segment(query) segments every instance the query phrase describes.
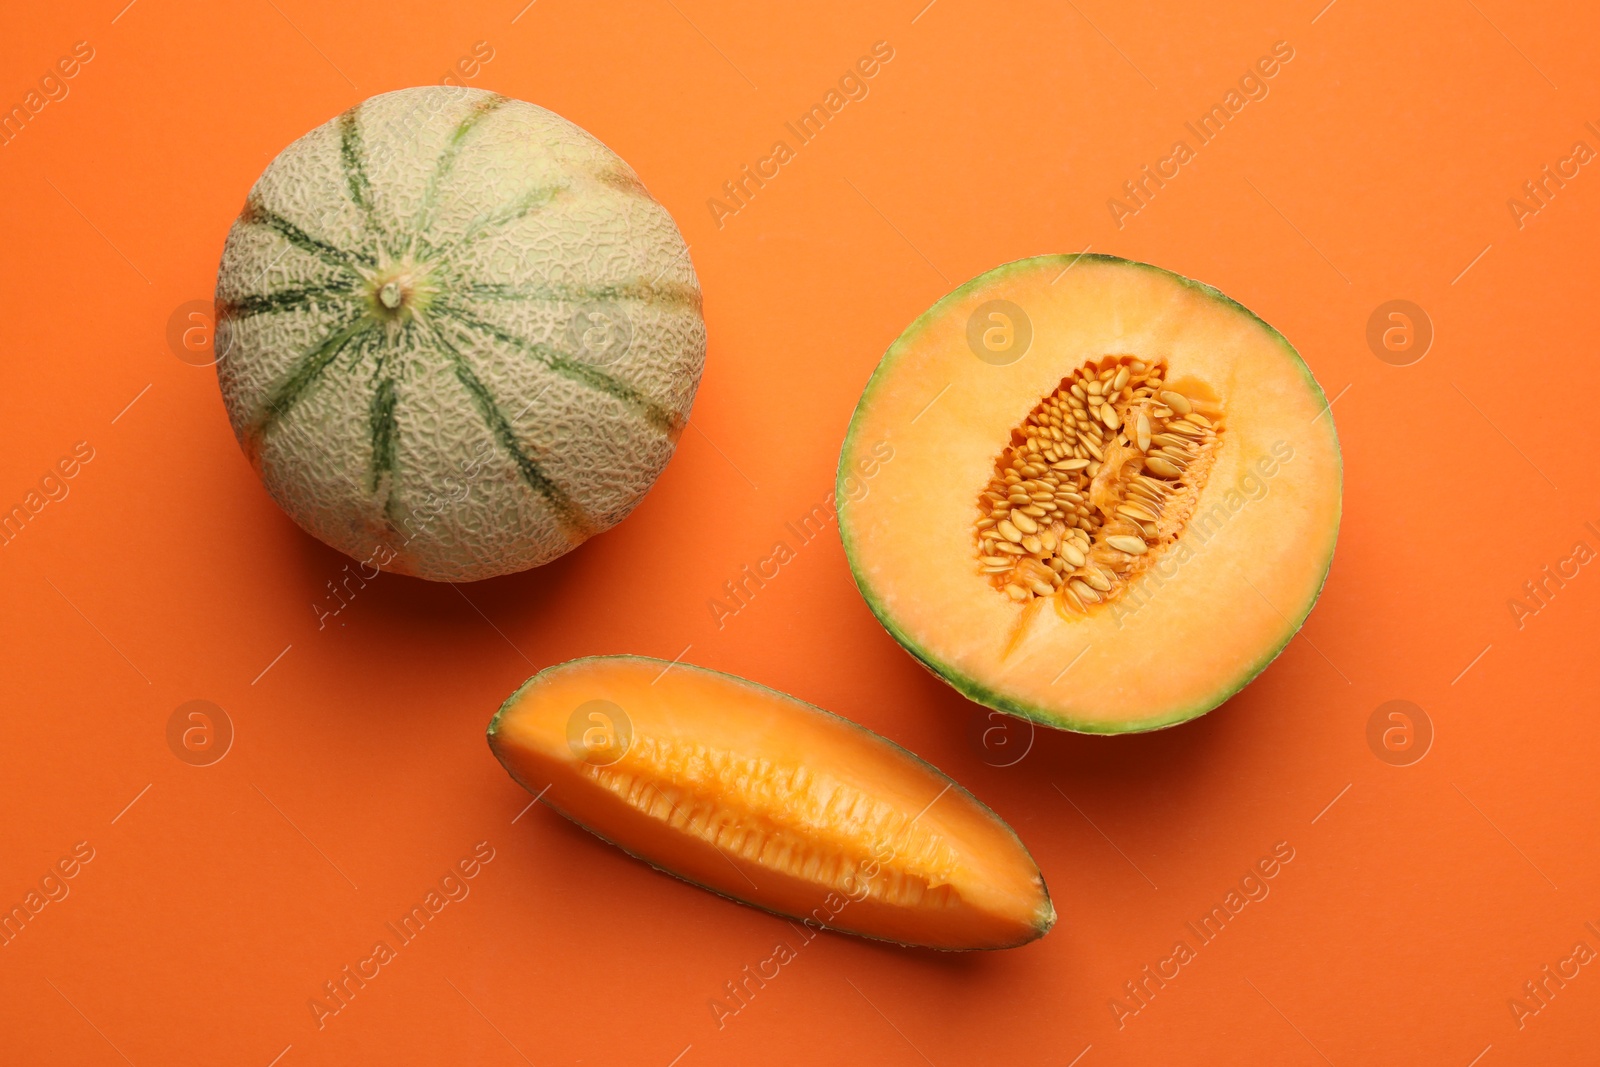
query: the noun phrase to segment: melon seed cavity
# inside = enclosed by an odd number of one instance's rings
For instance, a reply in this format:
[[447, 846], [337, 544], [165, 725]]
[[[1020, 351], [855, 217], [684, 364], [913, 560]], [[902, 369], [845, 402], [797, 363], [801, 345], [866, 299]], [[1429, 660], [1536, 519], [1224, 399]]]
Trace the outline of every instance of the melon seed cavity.
[[[713, 845], [726, 857], [735, 855], [768, 869], [847, 894], [857, 901], [869, 898], [896, 906], [951, 907], [959, 901], [952, 883], [961, 859], [940, 834], [867, 792], [801, 764], [785, 764], [679, 739], [638, 736], [620, 761], [610, 765], [579, 764], [578, 771], [645, 816]], [[861, 873], [875, 863], [882, 866], [871, 878]]]
[[1011, 442], [996, 460], [995, 473], [978, 498], [974, 537], [978, 567], [996, 591], [1019, 603], [1050, 597], [1062, 613], [1087, 613], [1111, 601], [1181, 537], [1213, 465], [1223, 434], [1221, 411], [1166, 386], [1167, 364], [1123, 355], [1088, 362], [1040, 402], [1011, 434]]

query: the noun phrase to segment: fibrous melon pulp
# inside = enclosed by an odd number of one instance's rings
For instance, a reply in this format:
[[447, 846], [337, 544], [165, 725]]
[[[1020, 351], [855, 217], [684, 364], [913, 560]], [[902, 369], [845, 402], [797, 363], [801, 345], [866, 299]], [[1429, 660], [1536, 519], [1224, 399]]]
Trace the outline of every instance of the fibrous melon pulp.
[[912, 324], [883, 356], [851, 421], [839, 468], [841, 485], [882, 441], [896, 451], [864, 497], [840, 493], [840, 533], [859, 589], [888, 631], [929, 668], [975, 701], [1058, 728], [1107, 733], [1147, 730], [1180, 722], [1210, 710], [1248, 682], [1285, 646], [1307, 616], [1330, 568], [1341, 510], [1341, 459], [1325, 396], [1294, 349], [1276, 330], [1215, 289], [1151, 266], [1100, 255], [1038, 257], [1001, 266], [955, 290]]
[[684, 244], [671, 218], [621, 159], [579, 127], [544, 109], [480, 90], [439, 86], [377, 95], [292, 143], [261, 174], [228, 237], [218, 278], [216, 348], [220, 384], [234, 432], [274, 499], [306, 530], [342, 552], [388, 569], [436, 580], [472, 580], [543, 564], [620, 521], [634, 508], [670, 458], [697, 388], [706, 348], [700, 290]]
[[512, 695], [489, 724], [489, 745], [515, 779], [565, 816], [657, 868], [725, 896], [813, 925], [906, 944], [952, 950], [1013, 947], [1047, 932], [1056, 917], [1038, 868], [1010, 828], [960, 786], [934, 768], [862, 727], [758, 684], [710, 670], [633, 655], [578, 659], [539, 672]]

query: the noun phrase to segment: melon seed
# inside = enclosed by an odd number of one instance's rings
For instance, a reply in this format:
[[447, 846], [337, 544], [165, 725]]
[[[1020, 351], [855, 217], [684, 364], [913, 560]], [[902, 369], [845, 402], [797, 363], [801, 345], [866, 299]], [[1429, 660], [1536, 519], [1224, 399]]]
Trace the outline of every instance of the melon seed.
[[1141, 521], [1155, 521], [1158, 517], [1145, 508], [1136, 503], [1129, 501], [1121, 504], [1115, 509], [1117, 513]]

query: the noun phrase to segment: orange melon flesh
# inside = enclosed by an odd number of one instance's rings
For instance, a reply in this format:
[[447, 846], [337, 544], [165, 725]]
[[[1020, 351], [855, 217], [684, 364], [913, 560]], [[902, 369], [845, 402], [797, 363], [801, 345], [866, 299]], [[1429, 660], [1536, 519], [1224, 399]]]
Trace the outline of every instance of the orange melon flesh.
[[[1215, 289], [1154, 267], [1105, 256], [1043, 256], [1002, 266], [955, 290], [912, 324], [884, 355], [852, 419], [839, 466], [840, 531], [858, 587], [886, 629], [924, 664], [975, 701], [1055, 727], [1111, 734], [1180, 723], [1213, 708], [1253, 678], [1288, 642], [1311, 609], [1331, 564], [1341, 511], [1341, 461], [1333, 420], [1323, 393], [1294, 349], [1277, 331]], [[1220, 413], [1220, 444], [1185, 531], [1112, 601], [1065, 611], [1059, 597], [1012, 601], [983, 576], [974, 546], [980, 499], [1017, 427], [1076, 370], [1099, 359], [1127, 357], [1165, 362], [1167, 381]], [[982, 304], [1009, 300], [1031, 321], [1032, 343], [1014, 362], [980, 359], [969, 341], [969, 322]]]
[[906, 944], [947, 950], [1009, 948], [1043, 936], [1056, 917], [1039, 870], [1011, 828], [943, 773], [874, 733], [797, 699], [720, 672], [643, 657], [613, 656], [574, 660], [535, 674], [507, 700], [488, 727], [490, 747], [515, 780], [566, 817], [660, 870], [733, 899], [817, 926]]

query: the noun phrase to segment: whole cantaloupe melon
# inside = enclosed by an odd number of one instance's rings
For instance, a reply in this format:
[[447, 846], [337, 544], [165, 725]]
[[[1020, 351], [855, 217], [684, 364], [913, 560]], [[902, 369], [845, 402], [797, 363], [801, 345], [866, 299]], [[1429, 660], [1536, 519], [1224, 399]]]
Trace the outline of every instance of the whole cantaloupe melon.
[[687, 419], [704, 362], [705, 334], [698, 283], [679, 229], [622, 160], [582, 128], [542, 108], [481, 90], [442, 86], [400, 90], [371, 98], [292, 143], [263, 171], [225, 242], [216, 294], [218, 377], [233, 430], [271, 495], [301, 527], [336, 549], [390, 570], [434, 580], [474, 580], [542, 565], [622, 520], [637, 505], [668, 461]]

